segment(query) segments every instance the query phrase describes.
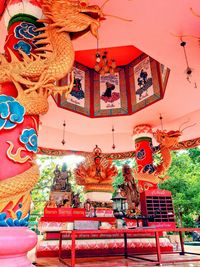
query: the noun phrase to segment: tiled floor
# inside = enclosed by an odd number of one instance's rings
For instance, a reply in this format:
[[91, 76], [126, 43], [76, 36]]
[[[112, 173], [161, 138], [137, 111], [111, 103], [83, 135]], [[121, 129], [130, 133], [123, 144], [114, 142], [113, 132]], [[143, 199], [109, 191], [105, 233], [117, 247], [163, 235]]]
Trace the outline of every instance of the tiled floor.
[[[77, 259], [76, 263], [76, 267], [136, 267], [147, 266], [148, 262], [143, 263], [145, 262], [136, 259], [132, 260], [128, 259], [124, 259], [121, 257], [102, 257], [100, 258], [93, 258]], [[68, 266], [58, 262], [60, 261], [56, 258], [38, 258], [40, 259], [36, 259], [37, 265], [35, 266], [52, 267], [59, 267]], [[190, 255], [189, 254], [182, 256], [177, 255], [179, 254], [175, 254], [173, 255], [162, 255], [162, 259], [165, 260], [179, 259], [183, 259], [183, 257], [188, 259], [200, 258], [200, 256]], [[195, 262], [189, 261], [191, 262], [183, 263], [184, 262], [173, 264], [163, 264], [163, 266], [170, 267], [176, 267], [174, 266], [183, 267], [194, 267], [198, 266], [200, 267], [200, 262]], [[200, 253], [200, 247], [190, 246], [185, 246], [186, 251], [190, 251]], [[70, 260], [68, 258], [67, 263], [71, 264], [70, 263]], [[153, 254], [151, 257], [153, 258]]]

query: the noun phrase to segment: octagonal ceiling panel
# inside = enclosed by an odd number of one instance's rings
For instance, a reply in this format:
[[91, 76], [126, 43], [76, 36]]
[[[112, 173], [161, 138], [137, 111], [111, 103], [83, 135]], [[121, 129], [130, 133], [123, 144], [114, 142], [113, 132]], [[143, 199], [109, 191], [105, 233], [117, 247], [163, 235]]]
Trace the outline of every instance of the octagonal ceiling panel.
[[[75, 53], [76, 57], [76, 61], [74, 65], [74, 86], [67, 99], [66, 100], [65, 95], [54, 97], [55, 101], [59, 107], [90, 117], [104, 117], [130, 115], [162, 99], [163, 98], [169, 74], [169, 69], [155, 60], [146, 55], [133, 46], [124, 46], [122, 47], [106, 48], [95, 50], [78, 51]], [[65, 85], [68, 80], [66, 77], [59, 82], [61, 86]], [[115, 72], [110, 72], [110, 68], [112, 71], [113, 61], [115, 62]], [[98, 64], [99, 72], [95, 71], [94, 68], [95, 64]], [[96, 61], [96, 54], [99, 55], [99, 62]], [[106, 72], [102, 75], [101, 71], [107, 68]]]

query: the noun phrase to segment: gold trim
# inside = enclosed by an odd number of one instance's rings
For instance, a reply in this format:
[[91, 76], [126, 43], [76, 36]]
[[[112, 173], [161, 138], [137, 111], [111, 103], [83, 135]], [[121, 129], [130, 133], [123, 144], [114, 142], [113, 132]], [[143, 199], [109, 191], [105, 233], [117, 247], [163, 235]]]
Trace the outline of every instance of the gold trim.
[[21, 157], [21, 153], [22, 151], [26, 151], [26, 149], [22, 147], [19, 147], [16, 152], [17, 153], [12, 153], [13, 147], [14, 149], [14, 145], [11, 141], [7, 141], [7, 142], [9, 145], [9, 147], [7, 151], [7, 155], [9, 159], [15, 162], [23, 164], [24, 163], [28, 161], [28, 160], [32, 160], [33, 159], [29, 156], [28, 155], [24, 157]]

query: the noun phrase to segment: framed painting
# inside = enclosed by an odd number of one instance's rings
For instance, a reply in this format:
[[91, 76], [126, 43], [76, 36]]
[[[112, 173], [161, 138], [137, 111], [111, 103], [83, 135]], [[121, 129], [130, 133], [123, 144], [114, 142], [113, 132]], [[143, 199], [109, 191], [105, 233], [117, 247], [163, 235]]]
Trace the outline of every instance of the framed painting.
[[123, 68], [118, 68], [118, 71], [114, 74], [107, 74], [102, 76], [99, 74], [95, 72], [94, 75], [94, 117], [113, 116], [120, 115], [124, 115], [128, 114], [127, 97], [127, 91], [126, 86], [125, 73]]
[[129, 83], [130, 87], [131, 103], [131, 108], [133, 113], [157, 101], [163, 97], [162, 86], [160, 79], [159, 63], [155, 60], [144, 54], [129, 64], [128, 69]]
[[[88, 116], [90, 116], [90, 89], [91, 85], [90, 80], [90, 72], [88, 68], [76, 62], [73, 68], [74, 74], [74, 83], [73, 88], [69, 95], [67, 99], [65, 98], [64, 94], [60, 97], [59, 106], [66, 109]], [[67, 83], [68, 78], [67, 77], [63, 79], [62, 79], [60, 83], [60, 85], [68, 84]]]

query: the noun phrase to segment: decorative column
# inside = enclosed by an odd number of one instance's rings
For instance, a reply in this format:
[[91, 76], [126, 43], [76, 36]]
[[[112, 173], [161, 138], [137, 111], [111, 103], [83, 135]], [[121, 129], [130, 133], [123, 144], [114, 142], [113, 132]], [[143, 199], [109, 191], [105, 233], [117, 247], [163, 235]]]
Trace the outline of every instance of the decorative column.
[[[74, 52], [69, 32], [84, 32], [91, 30], [92, 34], [96, 36], [100, 25], [99, 21], [99, 17], [102, 12], [98, 6], [88, 6], [86, 0], [83, 6], [74, 4], [73, 1], [53, 0], [9, 0], [1, 0], [0, 5], [0, 18], [5, 10], [8, 32], [5, 44], [5, 55], [0, 55], [0, 138], [1, 142], [0, 159], [1, 163], [0, 176], [0, 267], [27, 267], [33, 265], [27, 260], [26, 253], [35, 246], [37, 239], [36, 235], [31, 231], [26, 228], [30, 213], [30, 207], [31, 201], [30, 192], [37, 182], [39, 175], [39, 170], [34, 160], [37, 147], [39, 116], [48, 112], [48, 97], [52, 94], [64, 94], [66, 99], [72, 88], [74, 80], [73, 76]], [[70, 84], [67, 85], [57, 86], [57, 82], [64, 77], [69, 78]], [[37, 21], [42, 18], [44, 13], [45, 15], [44, 24]], [[94, 14], [97, 16], [92, 17], [86, 14]], [[89, 12], [84, 15], [83, 12]]]
[[[14, 82], [4, 82], [0, 84], [0, 135], [1, 145], [0, 192], [0, 266], [3, 267], [19, 267], [33, 266], [27, 258], [27, 252], [33, 248], [37, 242], [37, 235], [27, 228], [30, 211], [31, 198], [30, 192], [35, 185], [39, 177], [39, 171], [38, 166], [34, 163], [34, 159], [37, 149], [39, 114], [34, 114], [34, 110], [30, 112], [32, 105], [36, 105], [32, 96], [33, 102], [20, 99], [20, 94]], [[43, 24], [37, 22], [37, 18], [28, 14], [21, 13], [25, 9], [31, 11], [36, 15], [38, 11], [40, 18], [42, 13], [35, 0], [31, 4], [27, 2], [26, 4], [21, 1], [11, 1], [11, 5], [7, 9], [8, 33], [4, 47], [5, 51], [5, 57], [1, 56], [1, 63], [7, 72], [13, 64], [18, 64], [23, 61], [25, 56], [35, 52], [36, 46], [33, 38], [40, 33], [34, 31]], [[11, 13], [12, 17], [8, 18]]]
[[146, 176], [144, 175], [147, 174], [153, 174], [155, 170], [155, 168], [153, 164], [153, 150], [152, 139], [153, 135], [151, 126], [146, 124], [144, 125], [139, 125], [134, 128], [133, 135], [133, 139], [135, 143], [135, 157], [137, 165], [137, 170], [135, 171], [135, 175], [136, 174], [140, 173], [145, 174], [140, 176], [136, 175], [139, 179], [138, 181], [138, 185], [140, 192], [147, 189], [153, 188], [157, 188], [157, 186], [153, 183], [151, 183], [151, 180], [147, 181], [142, 179]]

